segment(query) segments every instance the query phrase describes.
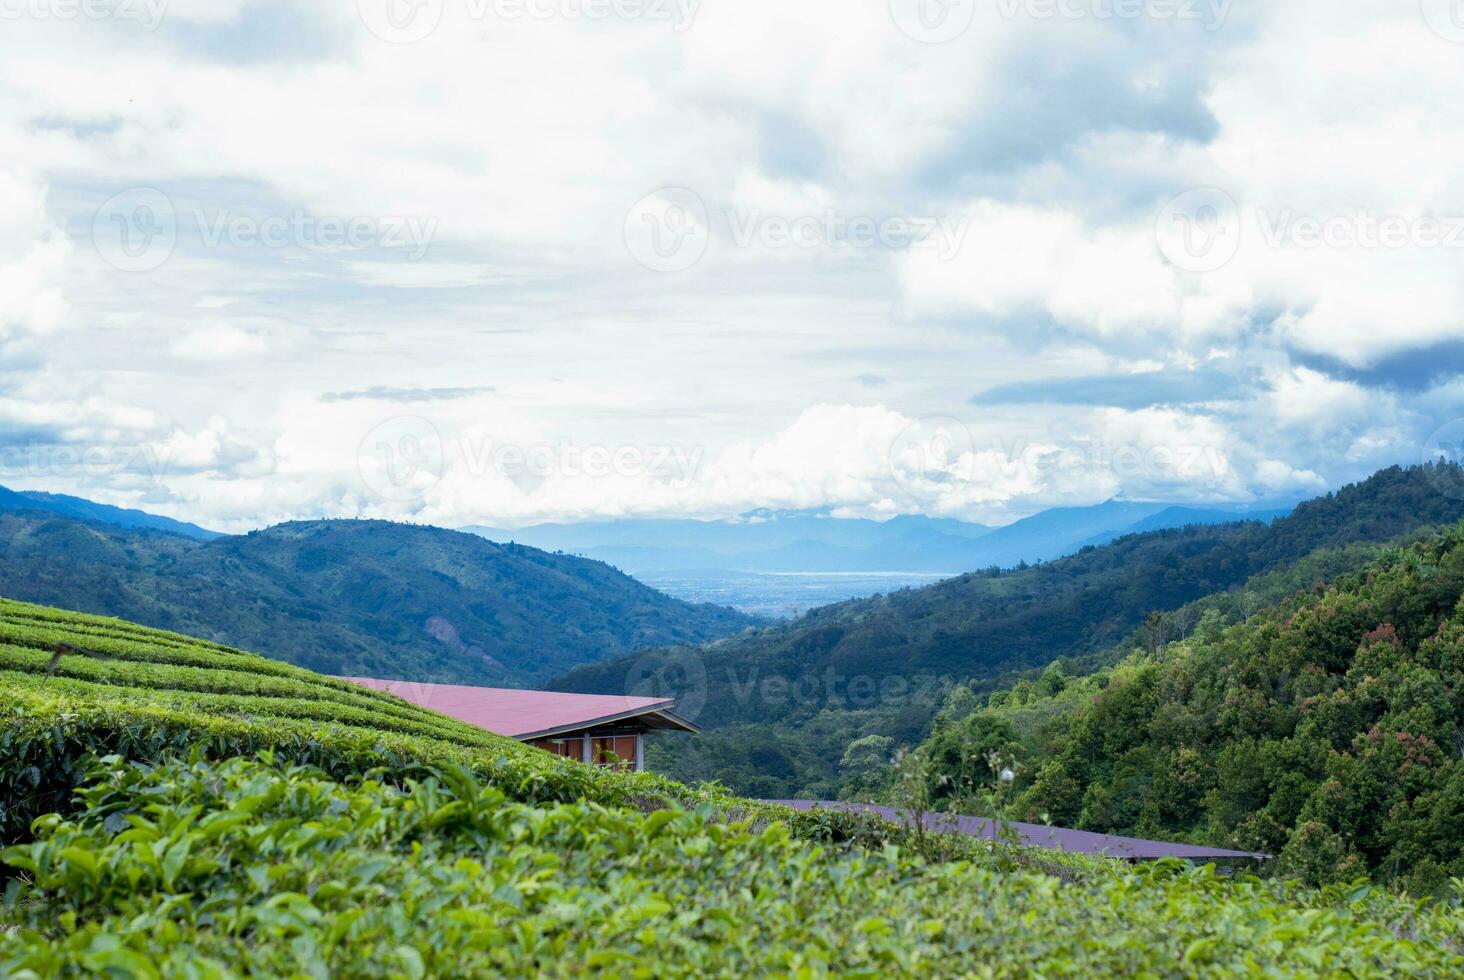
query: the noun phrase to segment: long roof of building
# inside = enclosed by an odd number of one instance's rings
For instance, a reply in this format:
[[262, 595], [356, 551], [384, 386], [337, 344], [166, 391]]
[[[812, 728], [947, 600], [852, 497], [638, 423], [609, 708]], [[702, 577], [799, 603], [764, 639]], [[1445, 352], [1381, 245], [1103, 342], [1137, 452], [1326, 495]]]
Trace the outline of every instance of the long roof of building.
[[[1012, 821], [998, 822], [991, 818], [935, 813], [927, 813], [923, 824], [930, 830], [959, 833], [989, 839], [997, 839], [1000, 828], [1010, 828], [1025, 845], [1105, 857], [1134, 860], [1146, 860], [1170, 857], [1200, 861], [1265, 860], [1271, 855], [1168, 842], [1147, 840]], [[894, 822], [908, 824], [912, 820], [910, 811], [866, 804], [821, 801], [789, 800], [773, 802], [803, 811], [815, 809], [851, 809], [872, 812]]]
[[499, 735], [520, 740], [546, 737], [636, 718], [654, 727], [698, 731], [696, 726], [674, 714], [675, 699], [578, 694], [437, 684], [368, 678], [350, 677], [344, 679], [378, 691], [387, 691], [411, 703], [428, 708]]

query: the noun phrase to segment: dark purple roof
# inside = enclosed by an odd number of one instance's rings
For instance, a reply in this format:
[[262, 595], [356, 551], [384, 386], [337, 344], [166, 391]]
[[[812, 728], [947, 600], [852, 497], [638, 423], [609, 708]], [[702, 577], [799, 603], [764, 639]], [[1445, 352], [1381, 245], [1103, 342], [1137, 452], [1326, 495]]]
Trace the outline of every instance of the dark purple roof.
[[[1144, 860], [1168, 857], [1202, 861], [1243, 859], [1264, 860], [1271, 856], [1263, 853], [1236, 851], [1177, 843], [1146, 840], [1018, 822], [1008, 821], [1003, 825], [1014, 831], [1025, 845], [1091, 855], [1134, 860]], [[987, 818], [928, 812], [925, 816], [925, 827], [933, 831], [958, 833], [989, 839], [997, 839], [997, 821]], [[912, 821], [909, 811], [867, 804], [798, 800], [786, 801], [768, 801], [803, 811], [818, 809], [860, 810], [873, 813], [893, 822], [908, 824]]]

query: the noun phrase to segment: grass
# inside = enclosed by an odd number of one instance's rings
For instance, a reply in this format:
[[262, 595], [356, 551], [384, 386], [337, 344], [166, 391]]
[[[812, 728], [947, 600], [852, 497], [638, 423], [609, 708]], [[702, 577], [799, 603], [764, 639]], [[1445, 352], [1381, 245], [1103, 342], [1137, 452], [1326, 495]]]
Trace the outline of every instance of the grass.
[[[0, 827], [7, 884], [0, 922], [0, 976], [160, 976], [841, 975], [1363, 975], [1392, 972], [1445, 976], [1464, 971], [1464, 921], [1457, 903], [1420, 903], [1359, 885], [1315, 890], [1164, 862], [1141, 869], [958, 838], [921, 836], [860, 814], [800, 814], [655, 777], [585, 767], [483, 732], [395, 698], [225, 647], [110, 620], [0, 600]], [[68, 654], [46, 675], [57, 642], [101, 655]]]

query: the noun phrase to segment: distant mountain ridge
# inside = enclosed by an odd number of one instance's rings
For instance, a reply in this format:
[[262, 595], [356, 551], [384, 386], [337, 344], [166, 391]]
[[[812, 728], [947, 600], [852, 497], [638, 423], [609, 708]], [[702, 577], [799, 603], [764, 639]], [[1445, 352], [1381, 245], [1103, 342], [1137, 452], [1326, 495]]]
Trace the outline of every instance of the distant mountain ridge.
[[127, 619], [265, 653], [324, 673], [505, 686], [530, 685], [574, 666], [660, 645], [703, 641], [732, 634], [758, 622], [731, 609], [678, 601], [599, 563], [437, 528], [372, 521], [302, 521], [205, 541], [169, 531], [115, 526], [32, 508], [0, 508], [0, 596]]
[[[1215, 524], [1248, 519], [1268, 520], [1289, 512], [1289, 508], [1254, 511], [1232, 507], [1195, 508], [1114, 500], [1095, 506], [1050, 509], [1002, 527], [920, 515], [901, 515], [886, 521], [836, 518], [824, 512], [758, 510], [720, 521], [642, 519], [571, 524], [542, 524], [516, 530], [476, 526], [461, 529], [498, 542], [513, 542], [549, 551], [560, 551], [610, 563], [634, 575], [645, 572], [696, 569], [778, 572], [799, 571], [856, 572], [904, 571], [954, 574], [995, 566], [1004, 567], [1049, 560], [1129, 534], [1195, 524]], [[0, 488], [0, 511], [37, 510], [119, 527], [163, 531], [207, 542], [225, 535], [188, 522], [66, 495]]]
[[1109, 649], [1132, 634], [1151, 612], [1177, 609], [1197, 599], [1239, 587], [1256, 576], [1289, 567], [1320, 550], [1386, 542], [1417, 529], [1464, 521], [1464, 472], [1455, 466], [1384, 469], [1369, 479], [1299, 505], [1290, 516], [1273, 521], [1191, 526], [1127, 535], [1066, 558], [1016, 570], [972, 572], [928, 586], [825, 606], [786, 623], [685, 650], [670, 650], [584, 666], [549, 683], [555, 690], [658, 694], [694, 699], [706, 733], [695, 743], [666, 747], [656, 766], [683, 779], [717, 779], [758, 794], [820, 794], [834, 791], [836, 764], [851, 740], [874, 733], [904, 742], [923, 735], [938, 705], [930, 696], [952, 681], [979, 689], [1006, 674]]
[[1280, 507], [1241, 511], [1213, 508], [1195, 508], [1178, 506], [1164, 508], [1118, 531], [1106, 530], [1080, 542], [1076, 550], [1092, 546], [1101, 546], [1125, 536], [1184, 527], [1216, 525], [1238, 521], [1257, 521], [1268, 524], [1293, 512], [1293, 507]]
[[188, 523], [134, 509], [116, 507], [72, 496], [35, 491], [15, 491], [0, 486], [0, 511], [39, 510], [74, 518], [128, 528], [165, 531], [204, 541], [224, 536], [219, 533]]
[[1136, 532], [1255, 519], [1268, 520], [1288, 512], [1290, 508], [1253, 510], [1242, 507], [1191, 508], [1166, 504], [1114, 500], [1094, 506], [1051, 509], [999, 528], [952, 519], [903, 514], [888, 521], [836, 518], [824, 513], [755, 511], [726, 521], [639, 520], [537, 525], [515, 530], [479, 526], [462, 529], [499, 541], [517, 541], [545, 549], [580, 554], [616, 565], [634, 575], [703, 569], [761, 572], [815, 571], [828, 572], [923, 572], [952, 574], [1052, 560]]

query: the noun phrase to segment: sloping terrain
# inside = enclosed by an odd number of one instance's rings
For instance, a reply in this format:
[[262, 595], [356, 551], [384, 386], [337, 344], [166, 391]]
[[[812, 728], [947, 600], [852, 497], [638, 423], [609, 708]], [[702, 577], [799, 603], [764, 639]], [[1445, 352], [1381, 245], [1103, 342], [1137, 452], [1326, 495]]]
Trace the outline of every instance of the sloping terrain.
[[924, 750], [933, 760], [932, 785], [955, 785], [971, 775], [959, 762], [1008, 742], [1024, 761], [1018, 812], [1092, 830], [1257, 848], [1282, 855], [1283, 870], [1316, 881], [1334, 881], [1364, 873], [1404, 879], [1415, 893], [1439, 892], [1464, 873], [1464, 767], [1459, 750], [1464, 738], [1464, 525], [1404, 549], [1390, 549], [1363, 571], [1342, 576], [1332, 587], [1309, 590], [1226, 630], [1207, 616], [1189, 638], [1133, 656], [1111, 669], [1078, 679], [1057, 675], [993, 694], [990, 707], [940, 726]]
[[728, 736], [701, 741], [708, 753], [693, 745], [677, 747], [658, 763], [682, 778], [717, 778], [759, 795], [823, 797], [834, 791], [834, 766], [850, 742], [871, 733], [913, 743], [926, 733], [945, 690], [957, 682], [986, 690], [1005, 674], [1046, 665], [1059, 658], [1092, 655], [1127, 639], [1151, 612], [1173, 610], [1202, 597], [1235, 589], [1257, 576], [1285, 568], [1323, 549], [1338, 549], [1361, 542], [1383, 543], [1420, 528], [1464, 520], [1464, 493], [1440, 492], [1462, 478], [1456, 466], [1387, 469], [1356, 485], [1308, 502], [1276, 521], [1193, 527], [1130, 536], [1059, 561], [1005, 572], [972, 573], [931, 586], [824, 607], [788, 623], [699, 647], [588, 665], [550, 682], [555, 689], [622, 694], [626, 683], [653, 680], [658, 693], [682, 697], [701, 708], [697, 721]]
[[362, 521], [303, 522], [202, 542], [171, 534], [94, 524], [38, 512], [0, 512], [0, 594], [107, 614], [251, 648], [325, 673], [492, 685], [530, 685], [576, 665], [668, 643], [698, 642], [737, 632], [755, 621], [730, 609], [675, 600], [596, 562], [510, 545], [497, 545], [473, 535], [422, 526]]
[[672, 520], [627, 520], [568, 525], [546, 524], [511, 530], [477, 527], [463, 528], [495, 540], [525, 543], [548, 550], [559, 550], [607, 561], [638, 576], [675, 570], [726, 570], [768, 572], [926, 572], [950, 574], [1054, 559], [1140, 531], [1256, 519], [1268, 521], [1286, 510], [1200, 509], [1115, 500], [1092, 506], [1049, 509], [998, 529], [946, 518], [904, 515], [882, 522], [865, 519], [835, 519], [824, 513], [761, 511], [722, 521]]
[[[611, 976], [1170, 975], [1450, 975], [1464, 969], [1456, 905], [1424, 906], [1359, 886], [1316, 891], [1164, 864], [1136, 870], [1099, 860], [1034, 856], [997, 843], [919, 834], [858, 814], [803, 814], [641, 775], [592, 769], [479, 732], [397, 700], [218, 645], [109, 620], [1, 601], [0, 801], [5, 805], [0, 858], [0, 974], [8, 976]], [[70, 644], [47, 676], [57, 643]]]
[[116, 507], [72, 496], [34, 491], [14, 491], [0, 486], [0, 511], [32, 511], [39, 510], [77, 519], [135, 529], [166, 531], [201, 540], [209, 540], [222, 536], [218, 533], [193, 524], [133, 509]]

